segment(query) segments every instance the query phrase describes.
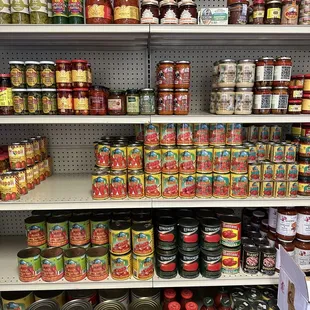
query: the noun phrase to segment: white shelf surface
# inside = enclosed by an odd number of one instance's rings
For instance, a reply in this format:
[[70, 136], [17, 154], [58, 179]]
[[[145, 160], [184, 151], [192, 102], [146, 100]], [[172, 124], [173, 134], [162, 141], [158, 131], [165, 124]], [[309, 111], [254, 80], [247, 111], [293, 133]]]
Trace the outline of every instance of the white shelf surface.
[[133, 279], [122, 281], [118, 281], [114, 280], [109, 277], [105, 280], [96, 282], [85, 279], [78, 282], [69, 282], [63, 279], [59, 281], [50, 283], [40, 280], [28, 283], [21, 282], [18, 278], [17, 257], [18, 251], [26, 247], [25, 238], [24, 236], [15, 237], [10, 236], [6, 237], [0, 237], [0, 245], [1, 249], [0, 264], [2, 266], [0, 274], [0, 291], [48, 290], [61, 290], [84, 289], [101, 289], [124, 288], [149, 288], [154, 287], [158, 288], [173, 287], [192, 287], [215, 286], [253, 285], [266, 285], [278, 283], [278, 275], [270, 276], [265, 276], [258, 274], [253, 276], [242, 273], [234, 275], [224, 275], [217, 279], [207, 279], [200, 276], [195, 279], [185, 279], [178, 276], [174, 279], [165, 280], [161, 279], [156, 276], [152, 280], [144, 281], [140, 281]]
[[135, 208], [168, 208], [203, 207], [251, 207], [310, 206], [310, 199], [306, 197], [290, 198], [265, 198], [231, 199], [218, 199], [214, 198], [210, 199], [141, 199], [134, 200], [132, 199], [118, 200], [93, 200], [91, 196], [91, 176], [88, 174], [58, 174], [51, 177], [17, 201], [5, 202], [0, 202], [0, 211], [37, 210], [49, 210], [104, 209]]

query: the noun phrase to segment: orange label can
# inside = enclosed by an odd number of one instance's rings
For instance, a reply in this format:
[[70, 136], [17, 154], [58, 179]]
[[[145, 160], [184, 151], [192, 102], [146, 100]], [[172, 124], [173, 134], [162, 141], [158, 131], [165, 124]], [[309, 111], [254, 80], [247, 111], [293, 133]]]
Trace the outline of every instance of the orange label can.
[[161, 150], [159, 146], [145, 146], [144, 151], [144, 169], [146, 173], [160, 173], [161, 171], [161, 167], [162, 163], [161, 158]]
[[8, 148], [9, 158], [11, 170], [21, 170], [26, 168], [26, 149], [25, 144], [21, 143], [14, 143], [8, 146]]
[[225, 145], [226, 141], [226, 124], [218, 123], [212, 123], [214, 124], [210, 124], [210, 145]]
[[241, 145], [242, 143], [242, 124], [238, 123], [229, 123], [231, 124], [227, 124], [226, 135], [226, 144], [229, 145]]
[[287, 192], [286, 190], [287, 197], [295, 198], [297, 197], [298, 189], [298, 182], [296, 181], [291, 181], [287, 182]]
[[286, 179], [287, 173], [286, 168], [287, 168], [285, 163], [280, 163], [282, 164], [274, 164], [274, 169], [273, 180], [276, 181], [285, 181]]

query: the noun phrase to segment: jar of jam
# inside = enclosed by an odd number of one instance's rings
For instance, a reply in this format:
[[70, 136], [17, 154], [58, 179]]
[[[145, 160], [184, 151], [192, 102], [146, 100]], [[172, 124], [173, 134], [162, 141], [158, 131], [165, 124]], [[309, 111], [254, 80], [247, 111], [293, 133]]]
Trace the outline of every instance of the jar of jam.
[[282, 0], [282, 11], [281, 24], [284, 25], [296, 25], [298, 24], [298, 20], [299, 10], [300, 1], [292, 0]]
[[266, 4], [265, 23], [266, 24], [273, 24], [271, 25], [281, 24], [281, 17], [282, 1], [280, 0], [268, 0]]
[[289, 99], [288, 92], [288, 88], [286, 87], [281, 86], [279, 87], [275, 87], [272, 92], [273, 93], [272, 98], [271, 109], [272, 109], [271, 113], [274, 114], [285, 114], [287, 113], [288, 105], [288, 97]]
[[310, 157], [299, 157], [298, 164], [299, 162], [299, 176], [310, 177]]
[[[302, 89], [306, 92], [310, 92], [310, 74], [305, 74], [304, 77], [304, 83], [303, 85], [304, 89]], [[297, 83], [296, 84], [297, 86]]]
[[298, 181], [298, 195], [305, 196], [310, 196], [310, 177], [299, 176]]
[[73, 105], [72, 90], [70, 89], [58, 89], [57, 92], [57, 102], [58, 114], [63, 115], [73, 115], [74, 113]]
[[301, 136], [308, 137], [310, 137], [310, 123], [302, 123], [301, 128]]
[[245, 0], [228, 0], [228, 12], [229, 10], [228, 24], [233, 24], [244, 25], [246, 24], [248, 19], [248, 14], [247, 16], [248, 10], [249, 2]]
[[158, 105], [157, 107], [159, 116], [160, 115], [171, 115], [173, 114], [174, 94], [174, 90], [172, 89], [160, 89], [158, 93]]
[[235, 105], [235, 95], [234, 88], [229, 88], [225, 87], [223, 88], [219, 88], [217, 94], [217, 98], [215, 110], [216, 110], [216, 114], [221, 115], [231, 115], [234, 113]]
[[137, 0], [114, 0], [114, 23], [117, 24], [139, 24], [140, 22], [139, 1]]
[[197, 24], [198, 13], [197, 12], [197, 5], [194, 1], [188, 0], [185, 1], [183, 0], [180, 5], [179, 8], [179, 24]]
[[309, 221], [310, 215], [310, 207], [303, 207], [296, 209], [298, 210], [297, 219], [297, 227], [296, 236], [298, 239], [309, 240], [310, 240], [310, 225]]
[[154, 89], [150, 88], [145, 88], [140, 90], [140, 114], [143, 115], [154, 115], [156, 111], [155, 110], [155, 93]]
[[305, 240], [297, 238], [294, 242], [295, 248], [295, 260], [296, 264], [300, 267], [302, 271], [307, 272], [309, 272], [310, 270], [310, 242], [307, 240]]
[[89, 89], [89, 98], [90, 114], [93, 115], [107, 115], [108, 111], [108, 89], [101, 86], [95, 86], [97, 85], [93, 86]]
[[253, 3], [253, 24], [264, 24], [265, 12], [265, 0], [254, 0]]
[[258, 87], [264, 87], [268, 86], [268, 87], [272, 86], [273, 82], [274, 70], [274, 62], [275, 62], [274, 58], [270, 57], [262, 57], [261, 59], [260, 57], [256, 63], [256, 71], [255, 86]]
[[159, 89], [174, 89], [175, 71], [174, 66], [174, 62], [169, 60], [163, 60], [165, 61], [161, 61], [158, 65], [157, 72], [157, 85]]
[[235, 107], [234, 114], [241, 115], [247, 115], [252, 113], [253, 101], [253, 89], [251, 88], [238, 88], [236, 89], [235, 98]]
[[12, 92], [10, 74], [0, 74], [0, 99], [1, 97], [0, 106], [0, 115], [13, 115], [14, 113], [14, 108], [12, 98]]
[[296, 99], [289, 99], [288, 102], [288, 106], [287, 113], [290, 114], [300, 114], [301, 112], [302, 104], [302, 100]]
[[88, 88], [74, 88], [73, 91], [73, 103], [75, 114], [76, 115], [88, 115], [89, 113], [89, 99]]
[[174, 103], [173, 110], [175, 115], [188, 115], [190, 110], [190, 97], [189, 90], [187, 89], [176, 89], [174, 95]]
[[218, 87], [235, 87], [236, 85], [236, 72], [237, 68], [236, 61], [232, 59], [223, 59], [225, 60], [221, 60], [220, 59], [218, 67], [219, 67]]
[[112, 24], [113, 22], [113, 9], [110, 0], [86, 0], [85, 6], [86, 12], [86, 24]]
[[174, 67], [175, 69], [174, 88], [177, 89], [189, 89], [190, 87], [190, 61], [179, 61], [177, 62], [176, 62]]
[[239, 60], [237, 66], [236, 85], [236, 87], [254, 87], [255, 71], [256, 66], [254, 60], [246, 59], [242, 60]]
[[63, 88], [61, 89], [67, 88], [71, 88], [72, 86], [72, 81], [71, 66], [71, 62], [67, 60], [56, 60], [56, 82], [57, 88]]
[[297, 211], [295, 208], [289, 207], [278, 208], [277, 226], [276, 231], [278, 240], [279, 239], [281, 239], [287, 241], [293, 241], [295, 237], [296, 233], [297, 221]]
[[292, 65], [292, 61], [291, 57], [277, 57], [275, 63], [274, 74], [273, 85], [274, 87], [283, 86], [288, 87], [290, 82], [291, 77]]
[[271, 87], [257, 87], [255, 90], [254, 96], [254, 100], [253, 113], [256, 114], [270, 114], [271, 109], [272, 93]]
[[125, 91], [123, 90], [117, 90], [113, 91], [110, 91], [109, 97], [108, 100], [108, 114], [111, 115], [126, 115], [126, 98]]
[[142, 2], [141, 11], [141, 24], [159, 24], [159, 5], [157, 0], [145, 0]]
[[160, 4], [160, 24], [178, 24], [179, 21], [178, 16], [178, 7], [177, 3], [173, 0], [162, 0]]
[[302, 103], [301, 112], [303, 114], [310, 114], [310, 93], [303, 93]]
[[140, 113], [140, 104], [139, 91], [136, 89], [128, 89], [126, 92], [126, 100], [127, 114], [130, 115], [139, 115]]
[[72, 63], [72, 87], [75, 88], [84, 88], [88, 87], [87, 70], [88, 72], [87, 65], [87, 61], [85, 60], [74, 59], [71, 63]]

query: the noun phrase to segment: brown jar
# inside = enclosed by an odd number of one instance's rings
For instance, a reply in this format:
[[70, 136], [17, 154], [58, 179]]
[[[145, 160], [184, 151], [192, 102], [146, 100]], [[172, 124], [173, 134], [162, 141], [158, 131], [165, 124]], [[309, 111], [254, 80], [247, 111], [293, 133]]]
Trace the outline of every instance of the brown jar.
[[93, 115], [107, 115], [108, 111], [108, 89], [105, 88], [101, 86], [97, 86], [95, 85], [90, 88], [89, 92], [89, 96], [90, 114]]
[[174, 83], [175, 89], [189, 89], [190, 87], [190, 61], [179, 61], [175, 63], [175, 74]]
[[303, 93], [302, 104], [301, 113], [304, 114], [310, 114], [310, 93]]
[[258, 87], [255, 89], [254, 98], [253, 114], [270, 114], [271, 108], [272, 96], [272, 92], [271, 87]]
[[299, 176], [310, 177], [310, 158], [308, 157], [302, 157], [300, 156], [298, 161], [299, 165]]
[[297, 221], [297, 211], [295, 208], [291, 207], [284, 207], [278, 209], [277, 226], [276, 230], [277, 238], [280, 239], [287, 241], [293, 241], [295, 237], [296, 233]]
[[178, 24], [179, 19], [178, 18], [178, 8], [177, 3], [173, 0], [165, 0], [160, 3], [160, 24]]
[[283, 86], [288, 87], [291, 79], [292, 64], [292, 60], [291, 57], [277, 57], [275, 63], [273, 85], [274, 87]]
[[248, 19], [247, 14], [248, 10], [249, 2], [245, 0], [228, 0], [229, 19], [228, 22], [230, 24], [240, 24], [244, 25], [246, 24]]
[[297, 86], [289, 86], [289, 99], [302, 99], [303, 93], [303, 86], [299, 85]]
[[70, 89], [58, 89], [57, 92], [57, 100], [58, 114], [63, 115], [73, 115], [74, 113], [73, 105], [72, 90]]
[[56, 82], [57, 88], [71, 88], [72, 86], [72, 79], [71, 66], [71, 62], [67, 60], [56, 60]]
[[159, 8], [158, 1], [156, 0], [145, 0], [142, 2], [141, 13], [141, 24], [159, 24]]
[[85, 60], [74, 59], [73, 61], [72, 59], [72, 87], [75, 88], [84, 88], [88, 87], [88, 74], [87, 61]]
[[296, 209], [298, 210], [297, 219], [297, 223], [296, 238], [304, 240], [310, 240], [310, 207], [303, 207]]
[[176, 91], [175, 89], [174, 100], [174, 108], [173, 106], [174, 114], [177, 115], [188, 115], [190, 110], [190, 97], [189, 90], [187, 89], [177, 89]]
[[263, 57], [259, 59], [258, 60], [256, 64], [256, 73], [255, 86], [257, 87], [261, 87], [272, 86], [273, 82], [274, 70], [274, 62], [275, 62], [274, 58], [270, 57]]
[[309, 242], [306, 240], [299, 239], [295, 239], [294, 243], [295, 245], [295, 263], [300, 267], [302, 271], [306, 272], [310, 271], [310, 242]]
[[300, 1], [292, 0], [282, 0], [282, 11], [281, 24], [284, 25], [296, 25], [298, 24], [298, 20], [299, 10]]
[[173, 111], [174, 95], [174, 90], [172, 89], [160, 89], [158, 93], [158, 105], [157, 107], [159, 116], [160, 115], [173, 115]]
[[175, 76], [174, 61], [166, 60], [162, 61], [158, 64], [157, 73], [157, 84], [159, 89], [173, 89], [174, 87], [174, 80]]
[[126, 92], [123, 90], [116, 90], [114, 91], [110, 91], [109, 97], [108, 100], [108, 114], [111, 115], [126, 115]]
[[74, 89], [73, 90], [73, 103], [74, 107], [75, 115], [88, 115], [89, 113], [89, 95], [88, 88], [76, 88]]
[[275, 87], [273, 90], [272, 100], [271, 107], [272, 108], [271, 113], [274, 114], [285, 114], [287, 113], [288, 103], [288, 97], [289, 99], [288, 92], [288, 88], [286, 87], [281, 86], [279, 87]]
[[281, 12], [282, 4], [281, 0], [268, 0], [266, 4], [265, 23], [266, 24], [273, 24], [271, 25], [281, 24]]
[[301, 74], [297, 74], [299, 75], [295, 75], [291, 77], [290, 87], [291, 86], [302, 86], [303, 88], [304, 84], [305, 75]]
[[197, 24], [198, 13], [197, 12], [197, 5], [194, 1], [188, 0], [184, 1], [181, 1], [181, 3], [179, 9], [179, 24]]
[[288, 103], [288, 107], [287, 112], [289, 114], [299, 114], [301, 113], [302, 101], [303, 100], [295, 99], [289, 99]]
[[265, 1], [263, 0], [254, 0], [253, 3], [253, 24], [264, 24], [265, 10]]

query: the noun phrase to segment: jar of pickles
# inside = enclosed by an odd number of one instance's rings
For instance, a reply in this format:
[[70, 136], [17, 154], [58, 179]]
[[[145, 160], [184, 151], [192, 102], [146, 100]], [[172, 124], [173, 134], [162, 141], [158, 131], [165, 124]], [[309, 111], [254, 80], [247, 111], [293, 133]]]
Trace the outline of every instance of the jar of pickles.
[[10, 74], [0, 74], [0, 99], [1, 97], [0, 104], [0, 115], [13, 115], [14, 113], [14, 109], [12, 99], [12, 92]]
[[42, 90], [42, 98], [43, 114], [50, 115], [57, 115], [57, 102], [56, 89], [44, 88]]
[[62, 88], [57, 90], [57, 104], [58, 114], [63, 115], [73, 115], [74, 113], [73, 105], [72, 90], [70, 89], [66, 89]]
[[72, 67], [72, 87], [75, 88], [84, 88], [88, 87], [88, 74], [87, 61], [85, 60], [75, 59], [71, 61]]
[[126, 92], [126, 98], [127, 114], [130, 115], [139, 115], [140, 111], [139, 95], [139, 91], [136, 89], [128, 89]]
[[40, 74], [40, 63], [36, 61], [27, 61], [25, 62], [26, 70], [25, 72], [26, 76], [26, 80], [27, 88], [39, 88], [41, 87]]
[[40, 64], [41, 84], [42, 88], [54, 88], [56, 87], [55, 68], [55, 63], [51, 61], [41, 61]]
[[21, 88], [16, 88], [12, 90], [12, 98], [14, 110], [14, 114], [19, 115], [23, 115], [28, 114], [27, 99], [27, 89]]
[[9, 62], [10, 68], [10, 72], [12, 88], [21, 88], [21, 89], [26, 87], [25, 76], [25, 63], [22, 61], [11, 61]]
[[28, 110], [29, 114], [39, 115], [42, 114], [42, 100], [41, 95], [42, 97], [42, 92], [40, 88], [36, 89], [28, 89], [28, 100], [27, 98], [28, 106]]

